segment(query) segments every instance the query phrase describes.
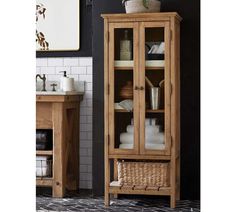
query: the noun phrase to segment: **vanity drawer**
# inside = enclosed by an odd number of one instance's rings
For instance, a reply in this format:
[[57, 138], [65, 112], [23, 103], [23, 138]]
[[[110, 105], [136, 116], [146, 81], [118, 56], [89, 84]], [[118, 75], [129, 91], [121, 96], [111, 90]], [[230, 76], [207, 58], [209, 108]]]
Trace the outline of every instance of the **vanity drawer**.
[[51, 129], [53, 128], [52, 117], [52, 105], [51, 103], [47, 103], [41, 102], [43, 103], [36, 103], [36, 129]]

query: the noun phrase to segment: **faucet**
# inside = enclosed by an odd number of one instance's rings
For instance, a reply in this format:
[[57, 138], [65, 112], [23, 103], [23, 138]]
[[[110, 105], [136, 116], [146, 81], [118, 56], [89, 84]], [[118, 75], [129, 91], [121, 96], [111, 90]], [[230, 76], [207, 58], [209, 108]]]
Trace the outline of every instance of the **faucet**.
[[36, 82], [37, 84], [37, 80], [38, 76], [42, 81], [43, 79], [43, 87], [42, 91], [46, 91], [46, 77], [44, 73], [42, 77], [40, 74], [37, 74], [36, 77]]

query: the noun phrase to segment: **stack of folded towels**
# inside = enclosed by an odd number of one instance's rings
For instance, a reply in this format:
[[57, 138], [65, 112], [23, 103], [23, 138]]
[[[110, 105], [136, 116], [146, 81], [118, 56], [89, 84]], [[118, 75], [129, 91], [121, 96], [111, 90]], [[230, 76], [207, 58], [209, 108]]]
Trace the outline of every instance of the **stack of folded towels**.
[[[147, 118], [145, 121], [145, 149], [162, 150], [165, 148], [164, 139], [164, 133], [162, 132], [160, 132], [160, 125], [156, 125], [156, 119]], [[128, 125], [126, 129], [127, 129], [127, 132], [121, 133], [120, 136], [120, 143], [119, 148], [122, 149], [133, 149], [134, 143], [134, 131], [133, 118], [131, 121], [131, 125]]]

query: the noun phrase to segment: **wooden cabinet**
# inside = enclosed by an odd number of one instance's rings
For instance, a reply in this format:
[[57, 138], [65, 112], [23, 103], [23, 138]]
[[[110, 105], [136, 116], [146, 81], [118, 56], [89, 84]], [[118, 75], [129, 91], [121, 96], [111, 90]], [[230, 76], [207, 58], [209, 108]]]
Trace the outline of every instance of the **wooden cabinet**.
[[36, 182], [36, 186], [43, 186], [52, 187], [52, 193], [53, 197], [63, 197], [66, 189], [71, 190], [77, 190], [79, 185], [79, 122], [80, 102], [82, 99], [82, 95], [55, 95], [51, 96], [47, 95], [36, 95], [36, 129], [45, 130], [52, 130], [52, 149], [48, 150], [44, 150], [36, 151], [36, 156], [47, 156], [51, 157], [52, 165], [51, 163], [52, 172], [50, 177], [37, 177]]
[[[174, 13], [119, 14], [105, 14], [101, 16], [104, 18], [104, 51], [105, 99], [105, 204], [109, 206], [109, 194], [137, 194], [168, 195], [171, 199], [171, 207], [175, 207], [175, 201], [179, 199], [180, 189], [180, 116], [180, 63], [179, 59], [180, 43], [179, 39], [181, 18], [178, 14]], [[118, 182], [117, 160], [150, 161], [164, 161], [170, 164], [170, 186], [168, 187], [155, 190], [141, 189], [128, 189], [121, 186]], [[132, 112], [123, 105], [124, 103], [132, 106]], [[157, 102], [152, 98], [159, 96]], [[154, 89], [146, 82], [150, 81]], [[132, 88], [127, 90], [127, 84]], [[124, 59], [125, 52], [128, 57]], [[111, 169], [111, 162], [114, 167]], [[110, 173], [114, 168], [114, 173]], [[127, 95], [123, 94], [127, 91]]]

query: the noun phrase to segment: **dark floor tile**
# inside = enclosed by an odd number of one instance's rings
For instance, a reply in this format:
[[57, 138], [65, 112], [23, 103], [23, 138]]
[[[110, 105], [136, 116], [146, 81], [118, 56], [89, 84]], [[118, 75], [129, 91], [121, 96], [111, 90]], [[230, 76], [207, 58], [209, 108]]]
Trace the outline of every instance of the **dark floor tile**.
[[47, 211], [76, 211], [87, 212], [91, 211], [102, 212], [104, 211], [119, 212], [133, 211], [154, 212], [200, 212], [200, 201], [193, 201], [185, 200], [177, 201], [177, 205], [175, 209], [171, 209], [169, 206], [169, 199], [164, 197], [148, 196], [134, 196], [124, 195], [117, 199], [111, 199], [111, 207], [105, 207], [103, 197], [92, 197], [91, 191], [85, 190], [81, 190], [78, 192], [67, 192], [65, 198], [51, 198], [51, 191], [47, 189], [43, 189], [39, 190], [37, 188], [36, 208], [38, 212]]

